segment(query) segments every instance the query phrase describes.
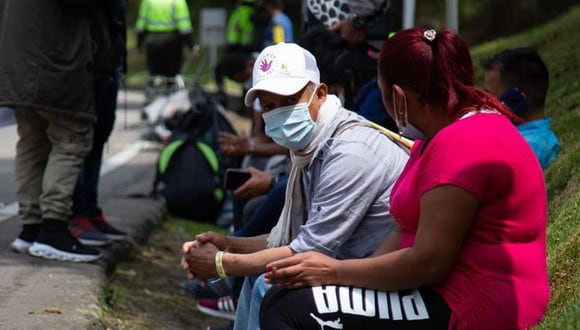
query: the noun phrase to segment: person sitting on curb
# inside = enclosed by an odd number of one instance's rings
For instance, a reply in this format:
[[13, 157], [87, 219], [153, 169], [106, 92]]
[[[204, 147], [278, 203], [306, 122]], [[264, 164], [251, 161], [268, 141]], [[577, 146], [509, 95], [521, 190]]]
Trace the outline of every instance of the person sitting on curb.
[[415, 138], [409, 161], [393, 188], [390, 198], [391, 212], [399, 225], [399, 236], [387, 237], [373, 258], [338, 260], [312, 250], [267, 264], [266, 282], [274, 285], [265, 298], [261, 310], [261, 326], [265, 329], [313, 329], [331, 324], [341, 329], [528, 329], [540, 322], [548, 305], [549, 295], [546, 248], [547, 199], [543, 173], [532, 151], [512, 123], [517, 117], [493, 96], [474, 87], [474, 69], [467, 44], [460, 36], [450, 31], [439, 32], [416, 28], [399, 32], [384, 42], [379, 59], [379, 84], [384, 102], [402, 132]]
[[407, 152], [381, 132], [371, 127], [365, 118], [343, 108], [337, 96], [327, 94], [327, 86], [320, 82], [320, 75], [313, 54], [295, 44], [280, 43], [266, 48], [260, 53], [253, 70], [253, 86], [245, 96], [245, 104], [250, 105], [257, 96], [262, 107], [266, 133], [277, 143], [291, 150], [292, 165], [288, 180], [284, 208], [277, 224], [268, 235], [252, 237], [235, 237], [209, 232], [197, 235], [195, 240], [183, 244], [182, 266], [189, 276], [204, 280], [218, 276], [246, 276], [238, 303], [234, 325], [236, 329], [257, 329], [261, 298], [268, 288], [262, 278], [256, 282], [256, 276], [264, 272], [268, 263], [300, 252], [317, 251], [338, 258], [362, 258], [372, 254], [386, 235], [397, 230], [389, 209], [388, 200], [392, 186], [408, 158]]
[[536, 154], [543, 170], [547, 169], [556, 158], [560, 149], [560, 143], [551, 128], [551, 119], [545, 116], [545, 100], [549, 84], [549, 76], [548, 69], [538, 53], [533, 48], [516, 48], [504, 50], [493, 55], [484, 61], [483, 66], [485, 70], [484, 75], [484, 88], [496, 96], [524, 121], [516, 126]]

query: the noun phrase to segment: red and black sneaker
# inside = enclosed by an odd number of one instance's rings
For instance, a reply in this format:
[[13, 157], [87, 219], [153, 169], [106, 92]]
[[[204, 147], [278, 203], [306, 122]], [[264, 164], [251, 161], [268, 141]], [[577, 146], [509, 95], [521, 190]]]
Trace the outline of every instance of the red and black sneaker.
[[225, 296], [215, 299], [210, 298], [204, 299], [197, 299], [197, 307], [199, 311], [205, 314], [216, 317], [231, 320], [235, 319], [236, 305], [233, 296]]
[[77, 216], [70, 220], [69, 225], [69, 230], [71, 234], [75, 237], [83, 244], [89, 246], [104, 246], [109, 244], [112, 242], [110, 238], [95, 227], [87, 216]]
[[100, 232], [104, 234], [109, 238], [113, 240], [122, 240], [127, 236], [127, 232], [121, 230], [116, 228], [109, 223], [106, 219], [102, 213], [98, 215], [90, 217], [91, 222]]

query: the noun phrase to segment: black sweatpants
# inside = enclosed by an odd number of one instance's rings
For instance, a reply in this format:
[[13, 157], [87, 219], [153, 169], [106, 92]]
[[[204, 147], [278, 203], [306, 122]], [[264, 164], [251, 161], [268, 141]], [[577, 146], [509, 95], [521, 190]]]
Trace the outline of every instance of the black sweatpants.
[[451, 312], [448, 306], [441, 296], [429, 289], [424, 289], [388, 292], [342, 286], [320, 286], [293, 290], [285, 290], [275, 287], [268, 292], [262, 304], [261, 311], [261, 330], [312, 329], [322, 330], [339, 329], [347, 330], [352, 329], [447, 329], [450, 321]]
[[173, 77], [179, 73], [183, 59], [183, 44], [181, 36], [178, 32], [168, 32], [158, 33], [148, 32], [145, 38], [145, 46], [147, 66], [150, 76], [160, 75], [158, 76]]

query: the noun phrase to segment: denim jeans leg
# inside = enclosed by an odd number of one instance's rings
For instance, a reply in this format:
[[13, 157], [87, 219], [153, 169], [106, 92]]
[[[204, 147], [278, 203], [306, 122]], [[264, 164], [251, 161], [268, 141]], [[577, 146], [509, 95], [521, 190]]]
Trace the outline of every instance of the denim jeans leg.
[[244, 282], [241, 289], [236, 308], [236, 312], [234, 324], [234, 330], [249, 330], [248, 317], [249, 314], [253, 288], [256, 277], [252, 276], [247, 276], [244, 278]]
[[260, 311], [263, 300], [267, 292], [267, 291], [273, 286], [265, 282], [264, 274], [261, 274], [255, 281], [252, 290], [252, 294], [250, 303], [250, 307], [248, 315], [248, 325], [247, 329], [260, 330]]

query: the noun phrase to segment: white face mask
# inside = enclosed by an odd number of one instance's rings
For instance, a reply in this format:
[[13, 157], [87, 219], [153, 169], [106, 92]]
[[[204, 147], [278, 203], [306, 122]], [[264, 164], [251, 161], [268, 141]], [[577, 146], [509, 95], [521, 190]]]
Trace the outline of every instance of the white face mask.
[[395, 116], [395, 120], [396, 124], [399, 129], [399, 134], [414, 140], [418, 139], [425, 140], [427, 139], [427, 136], [421, 131], [413, 125], [412, 125], [408, 119], [407, 106], [407, 102], [405, 97], [404, 100], [404, 108], [406, 121], [406, 125], [403, 126], [397, 115], [395, 95], [394, 89], [392, 93], [393, 101], [393, 111]]

